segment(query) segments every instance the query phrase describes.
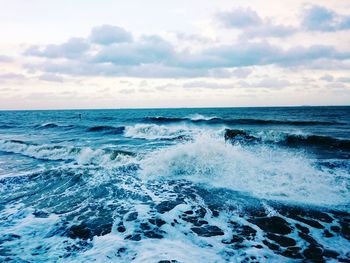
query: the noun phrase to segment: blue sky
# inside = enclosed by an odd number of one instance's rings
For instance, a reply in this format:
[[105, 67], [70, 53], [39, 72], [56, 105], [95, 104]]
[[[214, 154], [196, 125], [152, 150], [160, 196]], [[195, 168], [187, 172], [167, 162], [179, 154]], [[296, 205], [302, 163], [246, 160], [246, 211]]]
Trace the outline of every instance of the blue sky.
[[0, 1], [0, 27], [2, 37], [0, 43], [0, 109], [104, 108], [243, 106], [294, 105], [342, 105], [350, 103], [350, 4], [345, 1], [240, 1], [156, 1], [76, 1]]

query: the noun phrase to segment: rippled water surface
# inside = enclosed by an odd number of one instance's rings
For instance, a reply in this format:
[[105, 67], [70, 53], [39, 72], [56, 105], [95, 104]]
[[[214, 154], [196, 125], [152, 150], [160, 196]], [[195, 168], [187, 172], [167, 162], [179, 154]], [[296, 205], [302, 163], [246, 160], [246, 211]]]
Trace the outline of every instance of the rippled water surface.
[[26, 111], [1, 111], [0, 116], [0, 261], [29, 262], [271, 262], [350, 262], [350, 107], [291, 107], [287, 108], [233, 108], [189, 109]]

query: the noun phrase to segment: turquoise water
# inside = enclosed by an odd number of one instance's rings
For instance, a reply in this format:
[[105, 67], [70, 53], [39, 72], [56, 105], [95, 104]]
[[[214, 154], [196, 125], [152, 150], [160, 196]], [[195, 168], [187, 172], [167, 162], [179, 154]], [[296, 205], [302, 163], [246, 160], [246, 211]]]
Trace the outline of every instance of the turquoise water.
[[179, 262], [290, 262], [308, 259], [316, 262], [349, 260], [350, 201], [350, 107], [289, 107], [285, 108], [233, 108], [108, 110], [24, 111], [0, 111], [0, 232], [0, 259], [18, 262], [90, 262], [158, 262], [164, 260]]

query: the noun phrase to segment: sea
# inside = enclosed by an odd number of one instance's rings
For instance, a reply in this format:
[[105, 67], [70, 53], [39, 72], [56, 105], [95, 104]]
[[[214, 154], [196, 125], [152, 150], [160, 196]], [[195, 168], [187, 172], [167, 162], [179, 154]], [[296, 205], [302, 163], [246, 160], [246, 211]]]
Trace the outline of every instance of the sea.
[[221, 262], [350, 262], [350, 106], [331, 107], [286, 107], [218, 108], [140, 109], [92, 110], [0, 111], [0, 262], [7, 262]]

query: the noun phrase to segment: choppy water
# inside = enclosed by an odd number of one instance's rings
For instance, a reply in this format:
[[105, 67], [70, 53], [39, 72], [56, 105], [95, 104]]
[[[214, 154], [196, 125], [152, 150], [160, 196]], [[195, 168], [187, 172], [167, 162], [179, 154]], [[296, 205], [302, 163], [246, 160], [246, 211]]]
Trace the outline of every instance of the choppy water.
[[145, 110], [35, 111], [0, 111], [0, 261], [29, 262], [275, 262], [311, 261], [350, 262], [350, 107], [299, 107], [293, 108], [169, 109]]

